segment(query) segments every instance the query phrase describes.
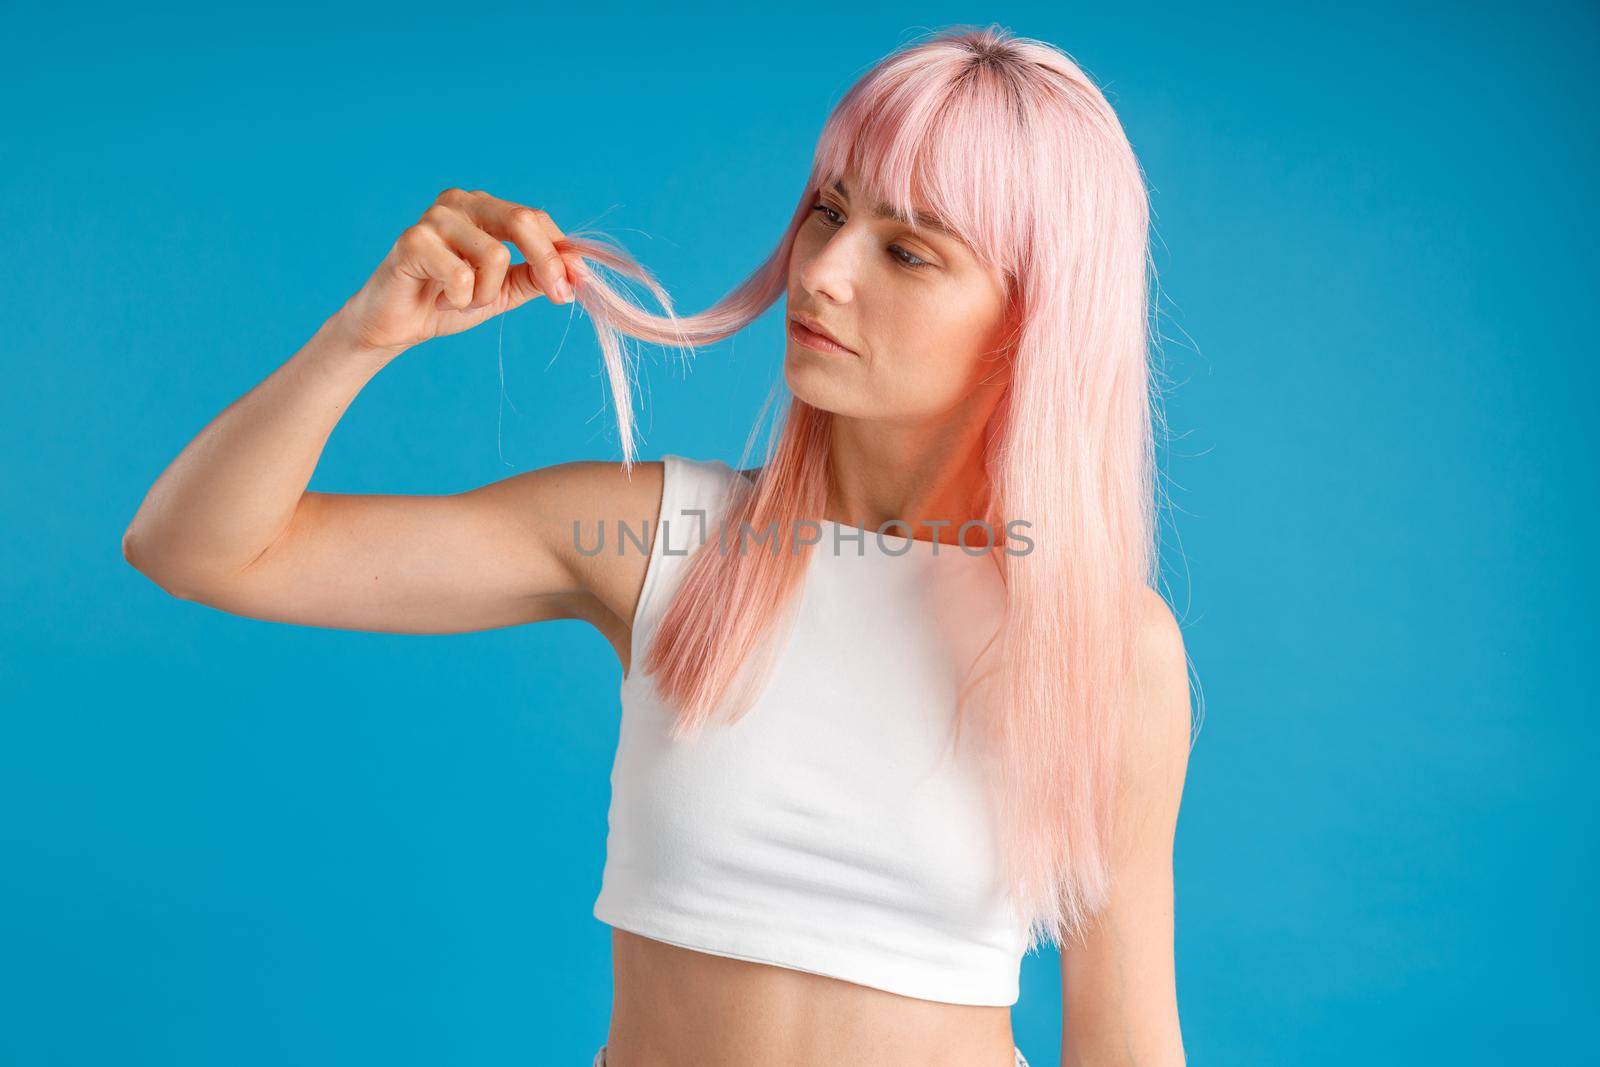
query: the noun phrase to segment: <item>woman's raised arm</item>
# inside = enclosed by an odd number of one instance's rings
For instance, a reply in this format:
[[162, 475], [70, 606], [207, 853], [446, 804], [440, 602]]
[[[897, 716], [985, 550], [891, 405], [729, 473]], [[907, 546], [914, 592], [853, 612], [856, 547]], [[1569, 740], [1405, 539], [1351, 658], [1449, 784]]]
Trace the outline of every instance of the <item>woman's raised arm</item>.
[[[296, 354], [205, 426], [155, 481], [123, 536], [123, 553], [130, 563], [172, 594], [247, 616], [311, 625], [402, 632], [450, 632], [593, 614], [596, 560], [576, 552], [574, 521], [592, 538], [598, 520], [653, 515], [659, 496], [659, 468], [644, 463], [645, 478], [630, 478], [615, 464], [584, 462], [555, 465], [456, 495], [420, 496], [316, 493], [306, 488], [333, 428], [366, 383], [404, 350], [437, 336], [458, 333], [547, 292], [570, 302], [570, 280], [582, 266], [555, 251], [562, 234], [545, 213], [481, 193], [449, 189], [403, 232], [372, 277]], [[508, 240], [526, 260], [512, 265]]]

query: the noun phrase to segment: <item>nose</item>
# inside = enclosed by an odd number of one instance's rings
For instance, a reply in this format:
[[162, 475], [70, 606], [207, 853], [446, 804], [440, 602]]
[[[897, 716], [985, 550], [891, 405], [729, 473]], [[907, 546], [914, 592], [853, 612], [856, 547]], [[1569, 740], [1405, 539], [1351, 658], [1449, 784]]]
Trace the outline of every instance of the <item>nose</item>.
[[857, 252], [852, 250], [852, 242], [845, 237], [844, 229], [840, 229], [828, 235], [825, 241], [801, 265], [798, 276], [801, 284], [810, 295], [837, 303], [848, 303], [853, 297], [854, 274], [857, 268]]

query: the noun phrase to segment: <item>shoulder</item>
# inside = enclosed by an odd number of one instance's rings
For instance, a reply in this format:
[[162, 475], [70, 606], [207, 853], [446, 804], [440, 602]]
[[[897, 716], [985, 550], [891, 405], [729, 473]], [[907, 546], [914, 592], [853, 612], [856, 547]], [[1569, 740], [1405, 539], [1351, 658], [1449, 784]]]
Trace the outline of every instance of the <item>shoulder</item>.
[[730, 501], [735, 488], [747, 472], [738, 470], [722, 460], [697, 458], [674, 454], [663, 455], [662, 518], [669, 518], [680, 514], [702, 512], [709, 516], [719, 514]]
[[505, 506], [533, 522], [556, 524], [567, 534], [575, 521], [588, 533], [604, 520], [608, 527], [623, 521], [636, 526], [642, 521], [653, 526], [665, 507], [692, 507], [714, 498], [735, 476], [735, 471], [724, 462], [666, 453], [660, 460], [635, 462], [628, 470], [616, 461], [580, 460], [558, 463], [511, 477], [496, 485]]
[[506, 542], [552, 557], [589, 593], [599, 593], [618, 557], [613, 553], [582, 553], [578, 546], [592, 544], [602, 530], [613, 531], [624, 521], [632, 528], [653, 526], [659, 512], [664, 482], [663, 462], [635, 462], [628, 471], [617, 461], [578, 460], [558, 463], [527, 471], [473, 491], [469, 496], [481, 513], [512, 531]]
[[1136, 662], [1141, 671], [1170, 676], [1174, 670], [1185, 670], [1186, 652], [1180, 627], [1170, 607], [1160, 593], [1147, 586], [1141, 586], [1138, 603], [1136, 639]]
[[1152, 788], [1165, 792], [1180, 787], [1191, 747], [1191, 711], [1187, 654], [1181, 629], [1168, 604], [1155, 589], [1141, 587], [1133, 652], [1133, 671], [1127, 709], [1125, 759], [1128, 773]]
[[615, 461], [579, 460], [554, 464], [517, 475], [498, 484], [506, 488], [509, 504], [534, 520], [562, 523], [563, 530], [576, 521], [587, 527], [601, 520], [655, 518], [659, 509], [664, 479], [663, 461], [635, 462], [628, 471]]

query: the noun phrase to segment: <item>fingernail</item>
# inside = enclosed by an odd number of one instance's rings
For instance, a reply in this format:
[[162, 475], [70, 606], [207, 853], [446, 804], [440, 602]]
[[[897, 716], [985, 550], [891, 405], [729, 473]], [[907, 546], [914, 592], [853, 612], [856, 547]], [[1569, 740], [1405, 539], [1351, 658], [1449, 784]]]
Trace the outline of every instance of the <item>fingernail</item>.
[[574, 298], [574, 293], [570, 284], [564, 279], [557, 281], [556, 290], [562, 302], [571, 302]]

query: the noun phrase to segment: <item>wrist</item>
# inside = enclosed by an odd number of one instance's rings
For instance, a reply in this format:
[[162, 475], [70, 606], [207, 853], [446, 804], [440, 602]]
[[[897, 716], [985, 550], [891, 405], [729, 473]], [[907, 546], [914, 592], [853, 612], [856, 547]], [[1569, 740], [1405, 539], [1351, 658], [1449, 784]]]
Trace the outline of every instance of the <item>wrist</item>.
[[406, 345], [388, 347], [374, 346], [360, 341], [355, 331], [349, 328], [348, 320], [341, 311], [329, 317], [318, 329], [301, 351], [307, 362], [316, 364], [323, 369], [369, 377], [381, 370], [391, 361], [412, 346]]

